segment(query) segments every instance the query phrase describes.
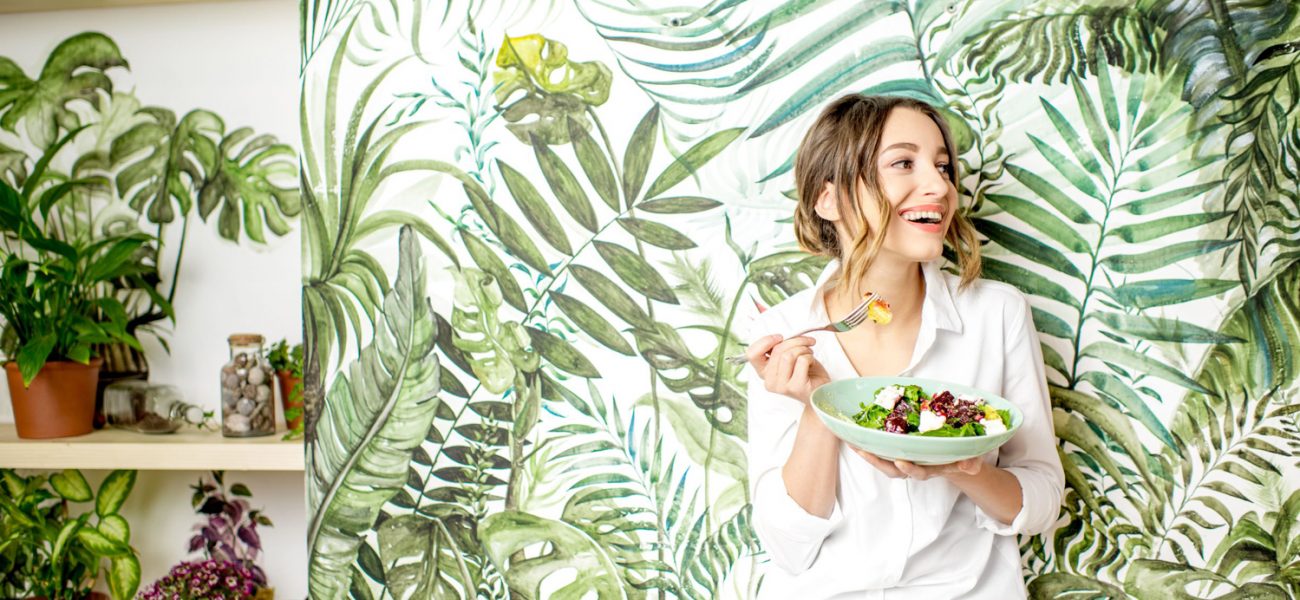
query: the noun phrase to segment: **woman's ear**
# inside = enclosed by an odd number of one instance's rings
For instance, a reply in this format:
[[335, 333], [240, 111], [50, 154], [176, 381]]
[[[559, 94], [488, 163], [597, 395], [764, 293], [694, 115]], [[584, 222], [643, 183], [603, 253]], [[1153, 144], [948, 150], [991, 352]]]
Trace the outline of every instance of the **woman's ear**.
[[824, 185], [823, 189], [819, 195], [814, 207], [816, 214], [825, 220], [834, 222], [840, 219], [838, 208], [837, 195], [835, 187], [832, 183], [828, 181]]

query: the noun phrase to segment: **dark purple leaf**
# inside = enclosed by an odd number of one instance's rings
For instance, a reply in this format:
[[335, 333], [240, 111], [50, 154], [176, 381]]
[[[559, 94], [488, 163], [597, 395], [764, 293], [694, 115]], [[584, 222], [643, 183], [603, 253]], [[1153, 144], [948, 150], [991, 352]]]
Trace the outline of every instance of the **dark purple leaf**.
[[191, 553], [197, 552], [199, 549], [203, 548], [205, 542], [204, 537], [200, 535], [196, 535], [191, 538], [189, 542], [188, 552]]
[[228, 523], [226, 519], [219, 515], [215, 515], [210, 518], [209, 523], [212, 527], [220, 529], [227, 527]]
[[260, 551], [261, 547], [260, 538], [254, 528], [250, 526], [243, 526], [238, 531], [238, 537], [243, 541], [253, 548]]
[[209, 497], [198, 510], [199, 513], [209, 515], [213, 515], [221, 513], [224, 510], [226, 510], [227, 503], [215, 497]]

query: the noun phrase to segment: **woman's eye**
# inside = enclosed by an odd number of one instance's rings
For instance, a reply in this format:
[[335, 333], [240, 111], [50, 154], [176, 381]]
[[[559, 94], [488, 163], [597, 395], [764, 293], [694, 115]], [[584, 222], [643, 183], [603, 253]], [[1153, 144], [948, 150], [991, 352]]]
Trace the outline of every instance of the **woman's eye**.
[[909, 169], [913, 167], [913, 161], [909, 159], [904, 159], [895, 162], [891, 165], [898, 168]]
[[951, 165], [945, 163], [937, 166], [939, 170], [946, 175], [952, 175], [952, 169]]

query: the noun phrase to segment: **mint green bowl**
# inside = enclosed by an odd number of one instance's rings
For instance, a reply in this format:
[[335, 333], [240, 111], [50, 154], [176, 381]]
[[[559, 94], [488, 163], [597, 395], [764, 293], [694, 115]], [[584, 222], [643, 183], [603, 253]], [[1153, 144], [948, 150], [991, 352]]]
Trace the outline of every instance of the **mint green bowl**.
[[[860, 377], [835, 381], [821, 386], [813, 392], [811, 400], [815, 412], [832, 432], [847, 443], [865, 451], [890, 460], [900, 459], [923, 465], [946, 464], [985, 454], [999, 447], [1013, 437], [1023, 423], [1023, 414], [1014, 404], [999, 396], [968, 386], [952, 384], [930, 379], [899, 377]], [[1012, 423], [1008, 431], [996, 435], [955, 438], [946, 438], [896, 434], [862, 427], [851, 419], [861, 410], [860, 404], [873, 402], [876, 389], [891, 385], [919, 385], [928, 396], [946, 389], [955, 396], [965, 394], [982, 398], [995, 408], [1009, 410], [1012, 416]]]

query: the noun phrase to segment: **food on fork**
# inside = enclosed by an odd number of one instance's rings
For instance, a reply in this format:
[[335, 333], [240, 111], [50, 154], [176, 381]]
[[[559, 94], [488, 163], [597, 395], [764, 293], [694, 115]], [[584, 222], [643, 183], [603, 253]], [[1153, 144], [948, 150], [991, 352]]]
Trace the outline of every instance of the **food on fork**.
[[[880, 325], [887, 325], [892, 319], [892, 314], [890, 306], [884, 299], [878, 297], [870, 302], [867, 309], [867, 315], [870, 320]], [[870, 292], [864, 294], [864, 298], [870, 296]]]

